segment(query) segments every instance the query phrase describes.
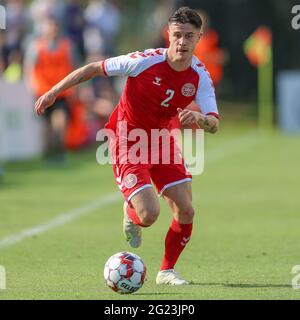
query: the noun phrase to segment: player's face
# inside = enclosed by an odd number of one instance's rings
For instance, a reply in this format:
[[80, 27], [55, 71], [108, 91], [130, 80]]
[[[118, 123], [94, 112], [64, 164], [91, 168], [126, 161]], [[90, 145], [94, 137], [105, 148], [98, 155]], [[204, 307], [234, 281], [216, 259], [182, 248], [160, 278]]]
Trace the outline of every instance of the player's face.
[[49, 20], [45, 22], [44, 27], [44, 34], [47, 38], [51, 39], [55, 39], [59, 33], [59, 27], [57, 23], [53, 20]]
[[169, 49], [172, 56], [174, 60], [179, 62], [189, 60], [192, 56], [196, 46], [201, 36], [200, 29], [198, 29], [193, 25], [188, 23], [184, 24], [174, 23], [169, 24], [169, 37], [170, 45]]

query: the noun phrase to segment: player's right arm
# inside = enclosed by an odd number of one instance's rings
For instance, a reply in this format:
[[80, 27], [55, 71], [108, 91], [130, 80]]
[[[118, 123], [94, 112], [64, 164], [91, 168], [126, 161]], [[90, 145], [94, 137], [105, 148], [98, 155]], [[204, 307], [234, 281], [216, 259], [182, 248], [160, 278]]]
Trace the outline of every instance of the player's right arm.
[[42, 115], [45, 111], [45, 110], [53, 105], [58, 95], [65, 90], [81, 83], [89, 80], [95, 77], [104, 75], [104, 72], [102, 68], [102, 61], [94, 62], [89, 64], [74, 71], [67, 76], [58, 83], [50, 90], [40, 97], [35, 104], [35, 110], [38, 115]]
[[164, 58], [163, 53], [158, 49], [149, 49], [144, 51], [144, 53], [136, 52], [107, 59], [108, 60], [91, 63], [81, 68], [74, 71], [56, 85], [49, 91], [39, 98], [35, 105], [36, 114], [40, 115], [43, 114], [47, 108], [51, 106], [55, 101], [57, 96], [63, 91], [82, 82], [92, 79], [93, 77], [105, 75], [106, 76], [130, 76], [134, 77], [153, 64], [162, 61]]

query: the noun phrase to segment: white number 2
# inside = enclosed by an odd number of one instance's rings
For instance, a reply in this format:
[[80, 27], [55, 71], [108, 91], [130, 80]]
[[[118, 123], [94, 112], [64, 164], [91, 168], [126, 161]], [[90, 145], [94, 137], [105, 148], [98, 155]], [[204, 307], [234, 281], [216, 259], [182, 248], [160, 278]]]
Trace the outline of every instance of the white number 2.
[[169, 107], [169, 104], [166, 102], [169, 102], [173, 97], [175, 93], [175, 91], [170, 89], [169, 88], [166, 92], [166, 93], [168, 96], [161, 104], [161, 106], [168, 107]]

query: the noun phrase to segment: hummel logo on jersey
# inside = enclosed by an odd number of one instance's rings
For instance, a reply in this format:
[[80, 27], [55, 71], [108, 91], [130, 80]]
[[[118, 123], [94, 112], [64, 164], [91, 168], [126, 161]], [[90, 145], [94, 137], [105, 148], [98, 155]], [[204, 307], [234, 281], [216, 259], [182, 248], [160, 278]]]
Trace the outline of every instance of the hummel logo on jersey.
[[162, 79], [158, 77], [155, 77], [155, 81], [154, 79], [153, 84], [160, 86], [161, 84]]

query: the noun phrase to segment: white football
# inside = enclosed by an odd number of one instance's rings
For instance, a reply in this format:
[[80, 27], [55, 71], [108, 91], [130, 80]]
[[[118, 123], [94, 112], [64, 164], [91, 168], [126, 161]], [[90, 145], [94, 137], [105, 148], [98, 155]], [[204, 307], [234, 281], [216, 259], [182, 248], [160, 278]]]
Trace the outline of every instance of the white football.
[[105, 264], [104, 271], [104, 278], [107, 285], [111, 289], [116, 292], [124, 294], [129, 294], [135, 292], [142, 287], [146, 277], [146, 272], [147, 270], [145, 265], [141, 258], [137, 255], [130, 252], [119, 252], [110, 257]]

